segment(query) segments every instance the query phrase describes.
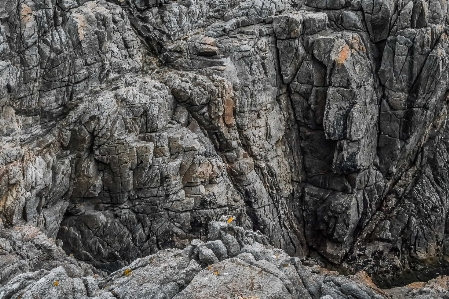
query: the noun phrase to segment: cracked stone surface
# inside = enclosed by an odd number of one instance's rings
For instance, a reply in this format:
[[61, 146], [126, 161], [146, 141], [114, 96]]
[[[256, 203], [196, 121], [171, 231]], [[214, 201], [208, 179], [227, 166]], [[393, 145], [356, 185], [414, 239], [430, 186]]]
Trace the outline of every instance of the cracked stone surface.
[[[193, 240], [185, 249], [167, 249], [146, 257], [137, 259], [129, 265], [104, 277], [97, 275], [87, 275], [70, 273], [65, 269], [76, 260], [64, 261], [64, 266], [56, 266], [50, 270], [40, 270], [17, 275], [4, 286], [0, 288], [0, 297], [5, 298], [50, 298], [219, 298], [328, 298], [325, 296], [338, 296], [333, 298], [385, 298], [385, 293], [377, 288], [364, 283], [363, 276], [344, 277], [315, 265], [306, 265], [298, 258], [292, 258], [283, 251], [264, 244], [268, 242], [267, 237], [224, 222], [211, 222], [210, 241]], [[202, 257], [201, 250], [208, 247], [211, 254], [217, 260], [210, 264]], [[222, 256], [223, 250], [230, 256]], [[60, 247], [55, 246], [57, 250], [62, 251]], [[235, 244], [226, 240], [234, 240]], [[219, 243], [223, 246], [214, 246]]]
[[[7, 284], [0, 287], [0, 298], [173, 298], [179, 299], [184, 298], [318, 298], [322, 299], [335, 298], [381, 299], [386, 298], [443, 298], [447, 297], [448, 278], [442, 276], [427, 283], [416, 282], [407, 286], [384, 290], [378, 289], [365, 272], [360, 272], [355, 275], [343, 276], [334, 271], [327, 270], [319, 266], [313, 261], [290, 256], [284, 251], [268, 244], [269, 240], [265, 236], [225, 222], [210, 222], [207, 243], [195, 238], [185, 249], [166, 249], [143, 258], [139, 258], [127, 266], [108, 275], [104, 273], [93, 274], [89, 266], [72, 258], [60, 259], [58, 265], [54, 265], [50, 270], [42, 269], [32, 272], [23, 273], [9, 280]], [[36, 242], [29, 237], [31, 233], [38, 234], [41, 242], [45, 242], [55, 251], [63, 252], [61, 248], [37, 229], [32, 227], [22, 227], [7, 232], [9, 239], [16, 241], [20, 234], [23, 244], [29, 247]], [[215, 260], [212, 264], [201, 253], [206, 247]], [[43, 251], [41, 255], [34, 255], [37, 260], [45, 260], [46, 255]]]
[[[448, 112], [449, 70], [448, 3], [444, 0], [177, 0], [3, 0], [0, 5], [0, 263], [5, 270], [0, 275], [0, 298], [58, 297], [141, 298], [376, 298], [402, 296], [406, 298], [444, 298], [448, 288], [444, 274], [449, 274], [449, 194], [449, 133]], [[215, 224], [230, 220], [233, 233], [224, 233]], [[254, 231], [252, 242], [242, 237]], [[279, 253], [283, 259], [269, 258]]]

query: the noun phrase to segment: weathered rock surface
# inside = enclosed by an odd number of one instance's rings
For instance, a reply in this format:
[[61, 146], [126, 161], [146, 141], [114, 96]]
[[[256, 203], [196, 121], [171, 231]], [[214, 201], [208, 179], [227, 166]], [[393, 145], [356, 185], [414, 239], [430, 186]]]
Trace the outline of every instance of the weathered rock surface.
[[[8, 293], [29, 280], [29, 297], [35, 290], [45, 297], [60, 291], [47, 283], [60, 277], [82, 296], [129, 296], [138, 290], [120, 283], [131, 283], [132, 275], [123, 277], [123, 267], [129, 267], [135, 276], [149, 266], [151, 256], [168, 255], [167, 277], [142, 273], [148, 298], [193, 298], [206, 281], [212, 281], [201, 296], [220, 296], [217, 292], [234, 282], [244, 291], [255, 272], [262, 271], [267, 277], [256, 277], [253, 284], [265, 287], [268, 280], [276, 282], [272, 289], [263, 288], [250, 296], [268, 298], [357, 296], [345, 290], [345, 278], [313, 278], [318, 287], [308, 287], [295, 260], [291, 274], [274, 260], [247, 251], [230, 235], [211, 237], [210, 221], [233, 218], [243, 228], [261, 232], [265, 238], [256, 242], [282, 249], [291, 257], [315, 259], [324, 266], [350, 273], [365, 271], [381, 286], [403, 285], [416, 281], [425, 281], [447, 272], [449, 258], [448, 193], [449, 125], [447, 121], [449, 70], [448, 6], [444, 0], [383, 1], [259, 0], [231, 1], [201, 0], [4, 0], [0, 5], [0, 224], [5, 270], [0, 276], [0, 284], [8, 282]], [[95, 270], [80, 261], [112, 274], [101, 284], [82, 271]], [[211, 264], [230, 276], [216, 275], [203, 268]], [[32, 254], [25, 259], [21, 242], [28, 244]], [[55, 260], [31, 257], [55, 252]], [[41, 233], [61, 244], [68, 257]], [[65, 288], [58, 296], [76, 296]], [[55, 267], [60, 262], [78, 270]]]
[[[0, 289], [0, 298], [190, 298], [345, 298], [372, 299], [391, 298], [446, 298], [448, 294], [448, 277], [440, 277], [427, 283], [416, 282], [407, 286], [386, 290], [378, 289], [365, 272], [345, 277], [316, 265], [314, 261], [291, 257], [282, 250], [268, 245], [268, 239], [264, 236], [224, 222], [211, 222], [209, 226], [208, 242], [195, 239], [184, 249], [166, 249], [146, 257], [137, 259], [126, 267], [107, 275], [103, 273], [93, 274], [89, 266], [73, 259], [56, 254], [57, 263], [46, 264], [46, 269], [24, 273], [3, 281], [7, 281]], [[47, 243], [55, 253], [63, 251], [35, 228], [23, 227], [12, 232], [7, 230], [5, 241], [14, 242], [21, 241], [22, 246], [29, 248], [37, 243]], [[47, 262], [47, 252], [43, 251], [32, 256], [35, 261]], [[215, 260], [211, 264], [203, 258], [201, 253], [206, 247]], [[31, 259], [22, 261], [27, 265], [32, 265]], [[35, 241], [31, 237], [31, 233], [38, 236]]]
[[[51, 271], [60, 266], [69, 274], [77, 277], [97, 274], [103, 274], [91, 266], [66, 255], [62, 248], [56, 244], [54, 240], [49, 238], [36, 227], [23, 226], [25, 227], [17, 227], [11, 230], [5, 230], [0, 232], [0, 264], [2, 270], [0, 274], [0, 285], [12, 280], [19, 275], [29, 276], [31, 272], [37, 273], [34, 275], [41, 275], [47, 271]], [[23, 287], [19, 283], [16, 287]]]
[[[267, 298], [339, 298], [384, 298], [383, 292], [366, 284], [361, 278], [357, 276], [346, 278], [317, 266], [308, 266], [302, 263], [299, 258], [292, 258], [283, 251], [263, 244], [269, 242], [263, 235], [221, 222], [212, 222], [210, 240], [206, 242], [195, 240], [183, 250], [177, 249], [162, 250], [155, 254], [136, 260], [125, 268], [119, 270], [106, 277], [69, 273], [66, 269], [71, 261], [61, 261], [62, 265], [56, 265], [50, 270], [41, 270], [18, 275], [0, 289], [1, 298], [95, 298]], [[210, 252], [217, 261], [209, 265], [202, 257], [201, 250], [205, 248], [211, 248]], [[38, 260], [45, 257], [35, 256]], [[226, 251], [226, 257], [222, 255]]]

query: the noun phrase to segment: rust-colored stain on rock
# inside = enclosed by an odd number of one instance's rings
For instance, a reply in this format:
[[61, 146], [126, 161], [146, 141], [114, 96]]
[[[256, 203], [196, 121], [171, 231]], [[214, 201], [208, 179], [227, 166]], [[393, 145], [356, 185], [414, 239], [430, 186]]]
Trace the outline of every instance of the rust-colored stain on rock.
[[424, 287], [425, 285], [425, 283], [423, 282], [414, 282], [407, 285], [407, 287], [414, 289], [419, 289]]
[[340, 51], [339, 56], [338, 54], [337, 62], [338, 64], [342, 64], [347, 60], [350, 55], [350, 49], [348, 45], [345, 45]]
[[230, 99], [232, 98], [228, 98], [225, 100], [224, 107], [224, 121], [226, 125], [233, 125], [235, 121], [234, 118], [234, 100]]
[[73, 17], [76, 23], [77, 23], [79, 40], [81, 41], [84, 40], [85, 36], [85, 30], [87, 26], [87, 24], [86, 20], [84, 16], [80, 14], [73, 14]]
[[32, 11], [31, 9], [28, 5], [22, 4], [22, 7], [20, 13], [20, 17], [22, 22], [25, 23], [29, 22], [33, 17]]

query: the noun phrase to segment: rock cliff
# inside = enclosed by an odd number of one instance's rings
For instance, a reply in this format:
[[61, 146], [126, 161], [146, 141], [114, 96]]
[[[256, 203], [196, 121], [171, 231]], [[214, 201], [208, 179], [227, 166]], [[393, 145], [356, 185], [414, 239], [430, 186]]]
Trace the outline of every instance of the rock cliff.
[[[0, 298], [56, 297], [61, 298], [222, 298], [381, 298], [385, 296], [418, 296], [442, 298], [448, 288], [444, 276], [416, 288], [416, 281], [427, 281], [447, 272], [449, 260], [449, 125], [447, 118], [449, 71], [448, 3], [442, 0], [136, 0], [2, 0], [0, 6], [0, 262], [5, 270], [0, 275]], [[224, 222], [233, 233], [217, 233]], [[385, 288], [401, 286], [386, 293], [373, 285]], [[250, 234], [252, 242], [236, 236]]]

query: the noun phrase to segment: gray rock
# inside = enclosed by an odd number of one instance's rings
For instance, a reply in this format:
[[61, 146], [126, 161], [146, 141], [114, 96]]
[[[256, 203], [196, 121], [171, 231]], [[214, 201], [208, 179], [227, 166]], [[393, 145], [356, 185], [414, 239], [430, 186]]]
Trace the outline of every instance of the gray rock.
[[218, 257], [215, 254], [213, 250], [205, 246], [200, 246], [198, 249], [198, 257], [200, 261], [204, 264], [209, 265], [213, 264], [219, 261]]
[[[299, 258], [319, 257], [319, 263], [351, 273], [366, 271], [383, 287], [430, 280], [447, 268], [449, 253], [448, 220], [448, 145], [447, 102], [449, 86], [448, 7], [446, 1], [346, 0], [247, 0], [243, 1], [87, 0], [5, 0], [0, 3], [0, 265], [0, 284], [9, 284], [5, 292], [19, 296], [18, 289], [44, 297], [73, 297], [72, 287], [81, 296], [104, 298], [135, 296], [131, 276], [122, 276], [128, 265], [152, 255], [169, 248], [184, 248], [197, 238], [186, 250], [167, 257], [170, 277], [144, 288], [140, 296], [155, 297], [194, 296], [195, 288], [210, 279], [217, 291], [224, 291], [223, 282], [237, 283], [238, 289], [249, 289], [237, 276], [251, 277], [257, 270], [267, 274], [256, 283], [274, 281], [272, 290], [263, 287], [254, 294], [227, 294], [223, 296], [370, 298], [371, 292], [341, 278], [315, 278], [309, 282], [301, 271], [282, 271], [271, 257], [271, 245]], [[198, 264], [237, 267], [229, 278], [216, 275]], [[93, 279], [94, 269], [83, 261], [110, 274], [111, 289]], [[204, 288], [204, 296], [218, 296], [213, 288]], [[50, 285], [59, 276], [65, 288]], [[147, 282], [156, 277], [139, 274]], [[174, 268], [182, 264], [179, 277]]]
[[217, 240], [213, 241], [208, 241], [203, 245], [213, 251], [214, 254], [220, 261], [227, 258], [228, 256], [227, 249], [221, 240]]
[[[83, 264], [61, 254], [58, 262], [38, 271], [22, 273], [11, 279], [4, 280], [0, 290], [0, 298], [28, 298], [54, 296], [68, 298], [207, 298], [220, 296], [226, 298], [322, 298], [444, 298], [447, 294], [447, 277], [442, 276], [427, 283], [418, 282], [407, 286], [384, 290], [377, 289], [365, 272], [346, 277], [317, 266], [313, 260], [306, 260], [302, 262], [297, 258], [293, 258], [280, 249], [254, 242], [246, 238], [241, 238], [243, 249], [236, 257], [223, 259], [207, 266], [200, 267], [201, 258], [189, 256], [189, 252], [192, 247], [209, 250], [205, 244], [220, 244], [216, 241], [202, 242], [198, 240], [193, 241], [190, 247], [183, 250], [163, 250], [153, 255], [138, 259], [129, 265], [107, 276], [72, 270]], [[210, 225], [218, 228], [222, 236], [228, 235], [229, 225], [223, 222], [215, 222]], [[34, 255], [34, 260], [45, 260], [45, 251]], [[4, 239], [12, 243], [17, 239], [17, 235], [11, 234]], [[44, 241], [50, 240], [35, 229], [34, 234], [39, 233], [38, 238]], [[36, 242], [35, 239], [27, 239], [26, 242]], [[233, 225], [233, 229], [244, 230]], [[31, 233], [29, 228], [23, 232]]]

